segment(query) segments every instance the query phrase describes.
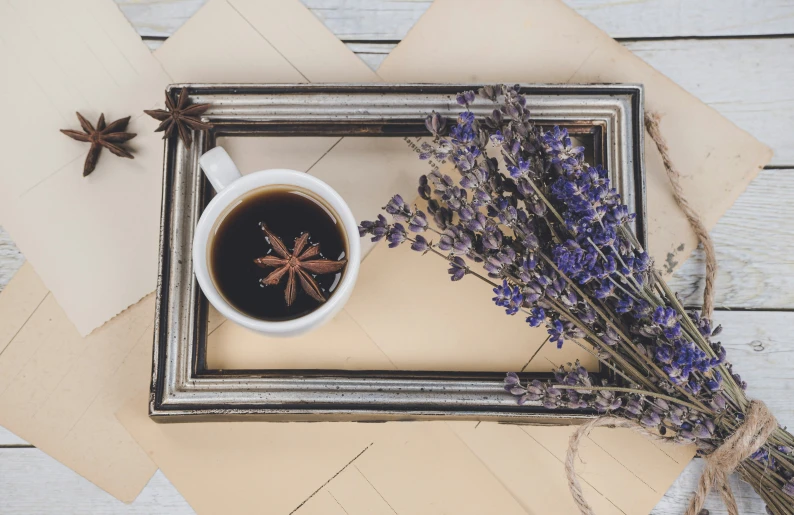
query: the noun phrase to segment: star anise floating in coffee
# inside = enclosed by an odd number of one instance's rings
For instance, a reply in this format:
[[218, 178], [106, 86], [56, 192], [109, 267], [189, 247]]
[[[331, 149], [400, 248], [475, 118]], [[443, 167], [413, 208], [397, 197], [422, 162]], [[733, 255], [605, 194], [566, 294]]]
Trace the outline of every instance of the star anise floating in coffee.
[[190, 104], [188, 88], [181, 89], [176, 105], [172, 100], [170, 96], [166, 91], [166, 110], [161, 109], [144, 111], [145, 113], [161, 122], [155, 132], [165, 131], [163, 139], [170, 137], [176, 131], [187, 148], [191, 148], [192, 140], [191, 129], [204, 130], [211, 128], [211, 124], [200, 121], [200, 116], [209, 108], [211, 104]]
[[317, 259], [320, 252], [320, 245], [306, 246], [310, 237], [309, 233], [304, 233], [296, 239], [291, 253], [281, 239], [271, 232], [265, 223], [260, 223], [261, 228], [271, 245], [275, 255], [270, 255], [258, 258], [253, 261], [260, 267], [272, 267], [277, 268], [260, 282], [266, 286], [277, 285], [286, 274], [288, 278], [285, 293], [286, 306], [291, 306], [297, 297], [297, 284], [299, 283], [304, 292], [319, 302], [325, 302], [326, 300], [320, 288], [311, 274], [320, 275], [338, 271], [346, 264], [347, 260], [333, 261], [325, 259]]
[[131, 152], [118, 145], [136, 137], [135, 133], [124, 132], [130, 119], [129, 115], [106, 125], [104, 114], [100, 115], [96, 128], [77, 111], [77, 116], [81, 125], [83, 132], [66, 129], [61, 129], [62, 133], [78, 141], [91, 143], [84, 165], [83, 176], [91, 174], [95, 168], [102, 149], [106, 148], [114, 154], [123, 158], [135, 159]]

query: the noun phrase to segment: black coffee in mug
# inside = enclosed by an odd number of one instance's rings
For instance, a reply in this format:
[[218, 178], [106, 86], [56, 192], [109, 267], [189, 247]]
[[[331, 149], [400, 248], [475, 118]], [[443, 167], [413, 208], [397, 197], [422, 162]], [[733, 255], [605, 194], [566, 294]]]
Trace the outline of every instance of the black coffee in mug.
[[250, 192], [242, 197], [219, 218], [212, 233], [208, 247], [209, 270], [215, 287], [226, 301], [243, 314], [265, 321], [285, 321], [303, 316], [317, 309], [333, 294], [345, 271], [348, 245], [341, 220], [327, 204], [307, 191], [290, 186], [268, 186]]

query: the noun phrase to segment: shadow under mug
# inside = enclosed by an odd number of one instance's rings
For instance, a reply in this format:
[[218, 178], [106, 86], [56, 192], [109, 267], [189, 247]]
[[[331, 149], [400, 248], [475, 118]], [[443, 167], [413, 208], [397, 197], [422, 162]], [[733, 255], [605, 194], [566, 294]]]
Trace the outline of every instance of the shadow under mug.
[[[199, 164], [217, 193], [203, 212], [195, 230], [192, 253], [195, 274], [200, 287], [211, 304], [226, 318], [246, 328], [268, 336], [294, 336], [315, 329], [335, 316], [349, 299], [357, 279], [361, 257], [357, 223], [349, 207], [338, 193], [324, 182], [303, 172], [284, 169], [270, 169], [242, 175], [226, 151], [221, 147], [215, 147], [200, 157]], [[236, 202], [250, 192], [267, 186], [292, 186], [307, 191], [327, 203], [340, 219], [348, 246], [348, 262], [343, 275], [333, 294], [317, 309], [298, 318], [282, 321], [266, 321], [245, 315], [232, 306], [220, 293], [211, 277], [209, 265], [208, 246], [219, 218]]]

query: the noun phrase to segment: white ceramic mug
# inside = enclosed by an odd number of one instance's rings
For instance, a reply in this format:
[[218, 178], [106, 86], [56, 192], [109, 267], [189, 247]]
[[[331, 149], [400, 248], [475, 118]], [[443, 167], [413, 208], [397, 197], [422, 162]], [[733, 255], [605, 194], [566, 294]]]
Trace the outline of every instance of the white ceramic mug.
[[[339, 194], [324, 182], [305, 173], [286, 169], [276, 169], [264, 170], [242, 176], [226, 151], [221, 147], [215, 147], [200, 157], [199, 164], [217, 193], [202, 214], [195, 231], [193, 246], [193, 265], [199, 285], [210, 302], [223, 316], [246, 328], [269, 336], [294, 336], [318, 327], [339, 312], [351, 295], [359, 270], [361, 255], [357, 224], [351, 210]], [[227, 302], [217, 289], [210, 275], [208, 259], [208, 246], [212, 234], [217, 228], [219, 218], [226, 213], [228, 208], [248, 193], [259, 188], [280, 185], [294, 186], [309, 192], [327, 203], [339, 218], [345, 234], [348, 247], [347, 264], [341, 280], [328, 300], [315, 310], [299, 318], [283, 321], [264, 321], [243, 314]]]

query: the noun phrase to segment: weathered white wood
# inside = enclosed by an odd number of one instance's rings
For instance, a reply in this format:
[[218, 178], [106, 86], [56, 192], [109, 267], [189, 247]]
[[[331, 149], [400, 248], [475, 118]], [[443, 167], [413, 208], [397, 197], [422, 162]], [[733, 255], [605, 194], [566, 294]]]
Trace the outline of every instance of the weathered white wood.
[[19, 252], [7, 232], [0, 226], [0, 292], [2, 290], [24, 261], [24, 257]]
[[794, 89], [790, 86], [794, 81], [794, 38], [777, 39], [691, 40], [627, 42], [625, 46], [661, 72], [745, 130], [773, 148], [775, 155], [771, 164], [781, 166], [794, 164]]
[[391, 51], [396, 45], [395, 43], [370, 43], [350, 42], [345, 45], [354, 52], [373, 70], [377, 71], [380, 65], [386, 58]]
[[142, 36], [166, 37], [171, 35], [209, 0], [115, 0], [126, 17]]
[[[694, 459], [686, 468], [673, 484], [651, 513], [651, 515], [681, 515], [685, 512], [692, 497], [693, 490], [699, 479], [704, 467], [704, 461], [700, 459]], [[732, 475], [729, 480], [741, 515], [766, 515], [763, 501], [754, 491], [750, 485], [739, 480], [736, 475]], [[705, 505], [705, 509], [709, 510], [709, 515], [729, 515], [717, 493], [712, 492], [709, 496]]]
[[739, 374], [748, 384], [747, 394], [751, 397], [761, 399], [768, 405], [782, 425], [794, 429], [794, 405], [791, 401], [794, 388], [794, 338], [791, 331], [794, 326], [794, 311], [771, 312], [753, 311], [743, 312], [717, 311], [714, 316], [716, 323], [723, 325], [723, 333], [717, 338], [726, 348], [728, 360], [734, 364], [734, 372]]
[[563, 0], [580, 14], [615, 38], [636, 38], [693, 36], [786, 34], [794, 32], [794, 3], [787, 0], [572, 0]]
[[[603, 0], [564, 0], [569, 6], [614, 37], [629, 38], [698, 36], [728, 36], [794, 33], [794, 3], [784, 0], [642, 0], [623, 1]], [[345, 40], [400, 40], [432, 3], [428, 0], [302, 0], [336, 35]], [[168, 36], [185, 22], [206, 0], [116, 0], [126, 15], [139, 29], [143, 36]]]
[[[794, 230], [791, 225], [794, 215], [794, 169], [768, 169], [761, 172], [711, 232], [716, 247], [719, 267], [716, 295], [716, 306], [732, 308], [794, 308]], [[675, 273], [670, 283], [673, 289], [681, 294], [687, 304], [696, 305], [701, 304], [704, 273], [704, 263], [702, 251], [698, 251]], [[657, 263], [661, 267], [668, 263]]]
[[24, 440], [5, 428], [0, 425], [0, 447], [9, 446], [13, 446], [26, 445], [29, 443]]
[[187, 515], [195, 513], [178, 492], [158, 470], [140, 496], [131, 504], [122, 503], [38, 449], [0, 449], [0, 513], [7, 515], [55, 514], [62, 515]]

